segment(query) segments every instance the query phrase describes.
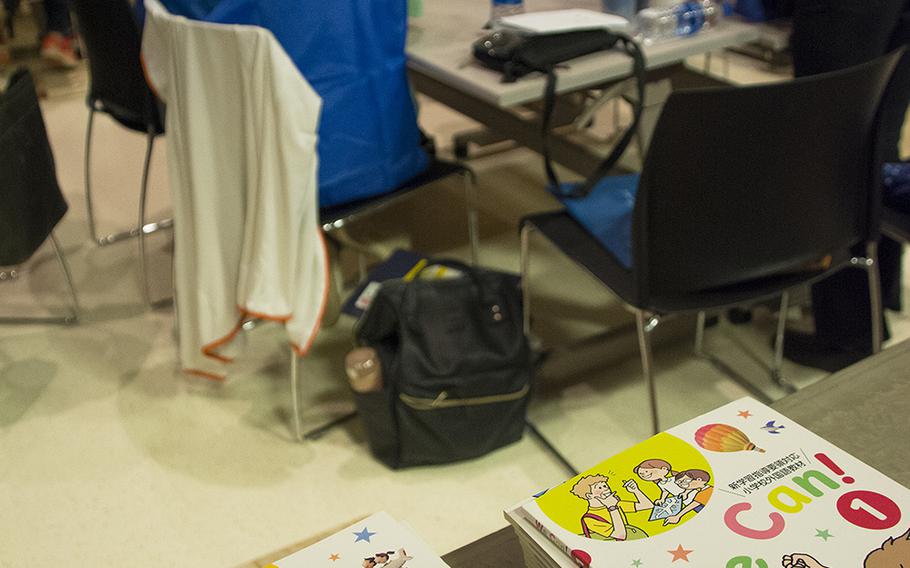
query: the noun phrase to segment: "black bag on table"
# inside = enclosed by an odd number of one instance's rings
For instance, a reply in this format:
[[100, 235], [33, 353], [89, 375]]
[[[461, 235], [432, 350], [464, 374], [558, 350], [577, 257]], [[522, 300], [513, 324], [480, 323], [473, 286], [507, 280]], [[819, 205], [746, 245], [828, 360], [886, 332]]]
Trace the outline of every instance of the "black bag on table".
[[475, 268], [453, 261], [431, 261], [458, 269], [462, 273], [458, 278], [385, 281], [355, 331], [360, 344], [375, 348], [382, 366], [383, 389], [354, 395], [373, 455], [392, 468], [445, 463], [476, 457], [522, 438], [532, 376], [530, 350], [522, 329], [522, 306], [519, 279], [513, 275]]

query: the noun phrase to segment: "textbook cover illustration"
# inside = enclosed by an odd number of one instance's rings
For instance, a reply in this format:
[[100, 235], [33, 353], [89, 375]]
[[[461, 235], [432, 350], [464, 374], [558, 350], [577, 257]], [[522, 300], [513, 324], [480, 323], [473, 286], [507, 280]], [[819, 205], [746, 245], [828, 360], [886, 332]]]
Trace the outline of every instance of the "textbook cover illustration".
[[406, 527], [396, 521], [384, 511], [373, 515], [319, 542], [286, 557], [265, 568], [448, 568], [446, 564]]
[[[525, 525], [535, 528], [577, 566], [597, 568], [645, 568], [690, 566], [736, 568], [910, 568], [910, 490], [752, 398], [743, 398], [657, 435], [606, 460], [505, 513], [519, 530]], [[907, 444], [906, 432], [894, 432], [895, 444]], [[560, 567], [564, 561], [548, 563]]]

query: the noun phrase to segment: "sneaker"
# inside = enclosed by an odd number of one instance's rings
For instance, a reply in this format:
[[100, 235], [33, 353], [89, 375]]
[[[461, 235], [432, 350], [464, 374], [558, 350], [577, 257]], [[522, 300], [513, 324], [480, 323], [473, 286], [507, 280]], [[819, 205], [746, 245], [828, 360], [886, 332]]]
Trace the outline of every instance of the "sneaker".
[[79, 65], [79, 58], [74, 48], [73, 42], [73, 38], [65, 36], [58, 32], [49, 32], [43, 39], [40, 52], [42, 58], [52, 66], [59, 68], [71, 69]]

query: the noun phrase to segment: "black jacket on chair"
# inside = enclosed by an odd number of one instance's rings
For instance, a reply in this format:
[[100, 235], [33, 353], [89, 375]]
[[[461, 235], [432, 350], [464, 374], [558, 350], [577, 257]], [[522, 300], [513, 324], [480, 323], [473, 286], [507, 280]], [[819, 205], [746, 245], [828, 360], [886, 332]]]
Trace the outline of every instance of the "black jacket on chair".
[[46, 239], [67, 210], [67, 204], [62, 195], [57, 181], [54, 162], [33, 79], [28, 70], [22, 69], [15, 72], [11, 78], [6, 92], [0, 95], [0, 192], [0, 265], [16, 265], [27, 261]]

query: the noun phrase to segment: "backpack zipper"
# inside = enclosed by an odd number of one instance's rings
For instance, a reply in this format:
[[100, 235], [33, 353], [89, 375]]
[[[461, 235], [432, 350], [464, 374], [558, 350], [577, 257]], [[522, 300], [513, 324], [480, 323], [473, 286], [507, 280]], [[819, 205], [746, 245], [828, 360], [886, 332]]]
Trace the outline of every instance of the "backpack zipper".
[[477, 397], [454, 399], [448, 398], [448, 391], [441, 391], [438, 396], [433, 399], [428, 398], [416, 397], [405, 394], [399, 394], [400, 400], [408, 406], [416, 410], [433, 410], [443, 408], [448, 408], [483, 405], [513, 401], [520, 399], [526, 396], [530, 389], [530, 385], [526, 385], [518, 391], [510, 393]]

